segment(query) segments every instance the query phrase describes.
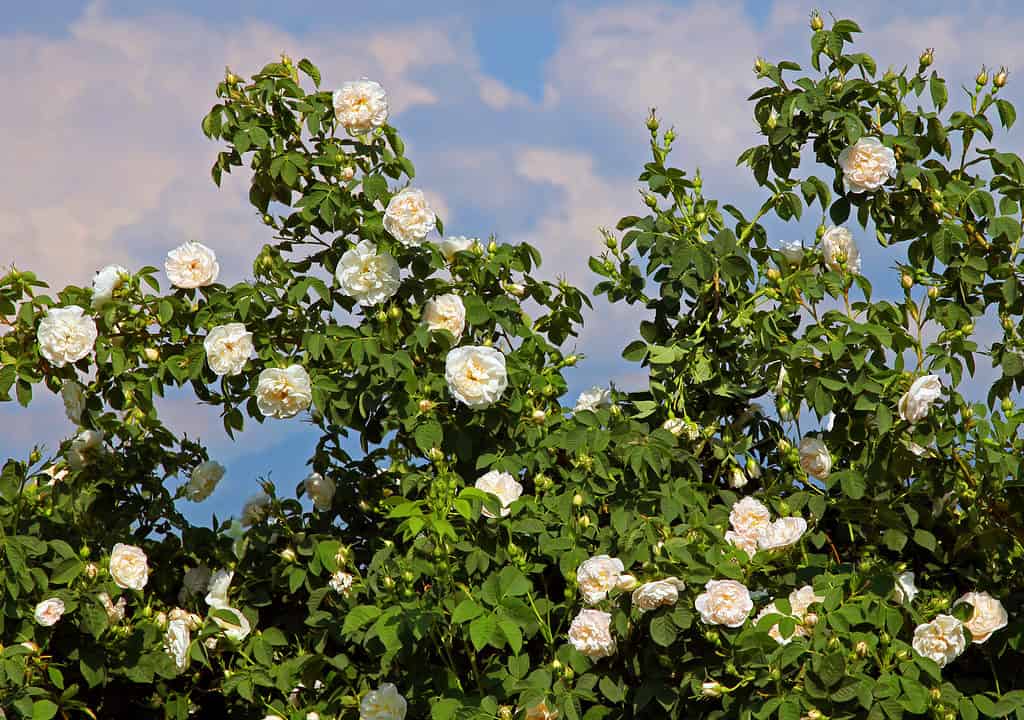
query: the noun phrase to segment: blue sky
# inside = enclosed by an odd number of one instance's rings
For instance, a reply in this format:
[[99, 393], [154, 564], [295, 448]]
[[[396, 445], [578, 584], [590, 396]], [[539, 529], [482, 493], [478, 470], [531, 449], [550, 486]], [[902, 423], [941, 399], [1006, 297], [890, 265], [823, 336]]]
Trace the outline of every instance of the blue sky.
[[[756, 208], [761, 197], [734, 158], [757, 139], [746, 98], [758, 85], [750, 69], [757, 55], [806, 61], [808, 4], [787, 1], [693, 0], [686, 2], [624, 2], [414, 3], [386, 0], [371, 3], [236, 1], [58, 1], [6, 5], [0, 43], [6, 67], [0, 133], [9, 140], [0, 182], [0, 259], [38, 271], [55, 284], [87, 284], [96, 269], [110, 263], [160, 265], [165, 251], [187, 239], [199, 239], [219, 252], [225, 283], [244, 279], [253, 253], [269, 238], [245, 202], [242, 176], [217, 191], [206, 175], [217, 148], [200, 135], [199, 123], [226, 64], [245, 75], [283, 51], [318, 62], [328, 86], [365, 75], [384, 83], [422, 186], [452, 232], [535, 243], [546, 254], [545, 275], [564, 274], [588, 290], [595, 282], [579, 259], [600, 251], [599, 227], [641, 209], [634, 180], [647, 156], [644, 116], [651, 105], [680, 133], [674, 161], [690, 171], [700, 166], [709, 192], [746, 209]], [[1024, 68], [1024, 12], [1012, 1], [822, 2], [821, 11], [857, 20], [868, 33], [860, 47], [877, 55], [880, 66], [914, 64], [923, 47], [936, 47], [937, 65], [955, 87], [973, 77], [981, 63]], [[286, 494], [306, 474], [294, 458], [307, 456], [314, 442], [301, 423], [267, 423], [232, 446], [218, 429], [217, 415], [179, 398], [166, 407], [171, 427], [202, 437], [229, 473], [210, 501], [188, 510], [197, 519], [237, 512], [246, 496], [258, 490], [255, 477], [269, 473]], [[643, 378], [617, 358], [626, 338], [605, 328], [636, 322], [636, 315], [601, 307], [578, 347], [590, 357], [571, 378], [573, 392], [610, 379], [630, 388]], [[71, 431], [55, 398], [43, 398], [27, 413], [13, 404], [0, 405], [0, 455], [24, 455], [34, 441], [53, 447]], [[861, 230], [866, 272], [884, 293], [892, 260]], [[813, 237], [813, 217], [801, 227], [779, 228], [775, 241]], [[1007, 97], [1019, 99], [1017, 76], [1012, 75]]]

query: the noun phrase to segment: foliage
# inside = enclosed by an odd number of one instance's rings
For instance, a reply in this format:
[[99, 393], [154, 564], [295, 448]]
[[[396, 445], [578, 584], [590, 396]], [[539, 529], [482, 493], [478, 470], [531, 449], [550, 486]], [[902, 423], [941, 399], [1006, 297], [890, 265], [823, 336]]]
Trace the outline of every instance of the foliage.
[[[1023, 586], [1020, 414], [1008, 396], [1024, 382], [1020, 246], [1024, 162], [993, 147], [993, 120], [1012, 126], [1015, 109], [998, 95], [1006, 74], [979, 78], [965, 110], [947, 113], [947, 87], [925, 52], [916, 71], [878, 75], [871, 57], [848, 51], [857, 24], [813, 18], [811, 76], [794, 63], [758, 60], [754, 115], [765, 140], [740, 156], [769, 197], [754, 216], [704, 195], [702, 181], [666, 164], [675, 137], [650, 116], [652, 159], [641, 174], [649, 214], [623, 218], [590, 268], [603, 277], [595, 292], [645, 309], [639, 337], [622, 352], [650, 375], [648, 388], [570, 411], [559, 404], [574, 357], [560, 349], [580, 328], [586, 297], [567, 283], [538, 280], [535, 248], [491, 242], [446, 255], [439, 243], [406, 244], [386, 229], [385, 209], [414, 173], [392, 126], [345, 136], [315, 65], [283, 58], [244, 82], [229, 72], [202, 127], [224, 146], [213, 168], [213, 181], [241, 167], [251, 172], [250, 200], [273, 235], [243, 283], [162, 290], [154, 266], [132, 273], [92, 315], [99, 331], [93, 354], [60, 366], [43, 356], [36, 329], [52, 306], [91, 306], [95, 290], [70, 286], [51, 297], [33, 273], [13, 271], [0, 280], [0, 311], [11, 327], [0, 339], [0, 391], [27, 406], [40, 383], [56, 393], [74, 380], [86, 386], [81, 428], [103, 432], [105, 450], [70, 439], [57, 457], [7, 461], [0, 476], [1, 706], [16, 717], [223, 717], [356, 718], [367, 693], [390, 681], [408, 701], [410, 718], [540, 718], [538, 703], [570, 720], [618, 717], [797, 718], [1024, 717], [1020, 608]], [[309, 468], [334, 483], [325, 510], [276, 493], [249, 508], [250, 529], [193, 527], [176, 508], [188, 487], [171, 485], [208, 459], [205, 448], [161, 424], [156, 402], [178, 386], [219, 409], [228, 435], [267, 418], [259, 404], [261, 372], [298, 364], [311, 378], [310, 420], [321, 436]], [[506, 357], [508, 385], [496, 403], [475, 409], [455, 400], [445, 360], [454, 346], [496, 348]], [[361, 306], [336, 278], [343, 255], [362, 240], [393, 256], [404, 273], [395, 295]], [[876, 300], [850, 245], [835, 245], [825, 226], [854, 220], [894, 254], [903, 297]], [[752, 557], [729, 534], [731, 509], [743, 496], [757, 497], [775, 518], [803, 518], [807, 529], [776, 543], [758, 535]], [[203, 339], [213, 327], [235, 322], [251, 332], [255, 351], [238, 374], [218, 376], [208, 364]], [[850, 188], [844, 150], [870, 136], [892, 151], [896, 169], [871, 191]], [[916, 628], [944, 613], [966, 623], [965, 647], [942, 668], [913, 642]], [[736, 627], [709, 622], [704, 584], [728, 578], [750, 588], [753, 607]], [[588, 603], [609, 614], [614, 653], [584, 655], [567, 635]], [[764, 218], [797, 221], [806, 210], [822, 216], [816, 244], [799, 250], [769, 244]], [[968, 591], [987, 591], [1006, 607], [1010, 622], [987, 637], [971, 635], [973, 606], [955, 601]], [[124, 588], [110, 554], [116, 542], [139, 546], [149, 559], [149, 580], [141, 590]], [[465, 333], [429, 329], [422, 318], [428, 300], [458, 294], [465, 308]], [[955, 388], [976, 371], [979, 352], [998, 370], [985, 403], [969, 403]], [[596, 600], [581, 564], [599, 554], [621, 559], [621, 573]], [[646, 609], [631, 585], [673, 577], [684, 581], [677, 600]], [[508, 472], [523, 488], [514, 501], [473, 487], [489, 471]], [[229, 592], [211, 598], [186, 570], [233, 569]], [[193, 626], [183, 672], [165, 646], [173, 619]], [[38, 602], [61, 599], [64, 615], [50, 626], [34, 617]], [[978, 329], [995, 313], [1002, 332], [982, 351]], [[942, 377], [942, 397], [922, 399], [920, 378]], [[896, 587], [905, 571], [915, 572], [919, 595]], [[224, 634], [242, 611], [253, 632]], [[808, 434], [808, 417], [835, 418]], [[320, 485], [295, 488], [322, 502]], [[814, 600], [798, 608], [801, 585]]]

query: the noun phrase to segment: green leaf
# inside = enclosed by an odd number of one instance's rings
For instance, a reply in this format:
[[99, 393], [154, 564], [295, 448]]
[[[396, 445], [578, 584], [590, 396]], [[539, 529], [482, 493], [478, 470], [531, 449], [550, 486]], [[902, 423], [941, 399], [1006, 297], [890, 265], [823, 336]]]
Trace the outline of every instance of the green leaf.
[[309, 59], [304, 58], [298, 62], [298, 68], [313, 80], [315, 87], [319, 88], [321, 81], [321, 75], [319, 69]]
[[453, 612], [451, 622], [457, 624], [461, 624], [480, 616], [485, 610], [471, 598], [464, 598], [459, 604]]
[[522, 648], [523, 641], [522, 632], [519, 626], [515, 621], [508, 619], [503, 619], [498, 621], [498, 626], [508, 642], [511, 649], [514, 653], [518, 654]]
[[841, 479], [841, 487], [844, 494], [852, 499], [857, 500], [863, 498], [866, 490], [866, 483], [864, 477], [859, 473], [855, 471], [847, 471], [842, 474]]
[[602, 677], [599, 683], [599, 687], [602, 693], [607, 699], [613, 703], [621, 703], [625, 698], [621, 688], [612, 678], [606, 675]]
[[662, 614], [653, 618], [650, 624], [650, 630], [651, 636], [655, 643], [664, 647], [668, 647], [674, 643], [677, 636], [677, 629], [668, 614]]
[[361, 628], [377, 618], [381, 615], [381, 610], [375, 606], [365, 605], [360, 605], [350, 610], [345, 617], [342, 629], [342, 633], [347, 635]]
[[996, 100], [996, 103], [998, 112], [1002, 125], [1008, 129], [1012, 127], [1015, 122], [1016, 116], [1015, 106], [1010, 102], [1003, 99]]
[[58, 710], [58, 706], [50, 700], [44, 699], [33, 702], [32, 708], [32, 720], [49, 720], [55, 716]]
[[476, 617], [470, 624], [470, 637], [474, 646], [478, 652], [489, 644], [498, 626], [497, 618], [491, 614]]
[[942, 111], [948, 100], [948, 91], [944, 80], [938, 76], [937, 72], [933, 72], [930, 79], [929, 86], [931, 96], [936, 109]]

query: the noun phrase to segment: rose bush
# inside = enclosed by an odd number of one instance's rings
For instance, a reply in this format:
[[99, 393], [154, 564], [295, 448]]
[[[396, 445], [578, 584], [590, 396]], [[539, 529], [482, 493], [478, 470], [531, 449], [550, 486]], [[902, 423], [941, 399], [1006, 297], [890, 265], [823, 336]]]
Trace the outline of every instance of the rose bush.
[[[652, 157], [642, 172], [646, 213], [622, 219], [590, 266], [601, 278], [595, 293], [642, 308], [639, 337], [622, 351], [650, 380], [629, 392], [598, 385], [563, 407], [568, 373], [580, 358], [561, 349], [579, 330], [587, 298], [569, 284], [539, 279], [535, 248], [449, 236], [418, 189], [381, 85], [360, 79], [329, 93], [313, 63], [282, 58], [246, 81], [228, 72], [202, 130], [222, 144], [211, 175], [245, 169], [268, 235], [247, 279], [221, 273], [214, 248], [192, 241], [168, 252], [163, 275], [155, 268], [102, 270], [91, 287], [67, 287], [51, 295], [32, 272], [12, 271], [0, 279], [0, 393], [27, 406], [40, 387], [63, 396], [71, 438], [52, 455], [35, 449], [0, 472], [0, 705], [9, 717], [300, 718], [779, 718], [1024, 717], [1024, 544], [1021, 414], [1011, 396], [1024, 382], [1024, 296], [1019, 265], [1024, 161], [993, 146], [995, 117], [1009, 129], [1016, 112], [999, 94], [1007, 75], [979, 76], [964, 108], [948, 114], [946, 85], [925, 52], [915, 71], [877, 73], [872, 58], [849, 50], [857, 24], [812, 17], [811, 73], [794, 63], [758, 60], [754, 115], [764, 141], [740, 156], [768, 197], [753, 216], [705, 194], [701, 179], [666, 164], [676, 134], [649, 116]], [[185, 521], [176, 503], [206, 497], [226, 470], [205, 448], [161, 422], [157, 399], [181, 386], [218, 411], [229, 436], [251, 422], [310, 422], [321, 437], [292, 494], [264, 481], [232, 520], [201, 528]], [[860, 257], [872, 233], [897, 259], [896, 295], [872, 295], [882, 276]], [[795, 221], [814, 213], [815, 241], [769, 240], [767, 219]], [[985, 402], [970, 402], [957, 390], [984, 353], [994, 369]]]

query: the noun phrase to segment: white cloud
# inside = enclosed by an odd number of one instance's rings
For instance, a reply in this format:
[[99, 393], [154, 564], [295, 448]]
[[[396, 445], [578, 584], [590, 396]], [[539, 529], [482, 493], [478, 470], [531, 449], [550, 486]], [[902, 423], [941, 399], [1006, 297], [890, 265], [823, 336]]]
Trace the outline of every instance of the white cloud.
[[582, 104], [586, 112], [608, 114], [632, 133], [646, 132], [642, 124], [646, 109], [656, 105], [666, 124], [678, 127], [681, 149], [688, 157], [728, 167], [753, 138], [753, 124], [745, 99], [756, 85], [750, 67], [765, 40], [738, 2], [696, 2], [683, 8], [654, 3], [613, 6], [591, 11], [572, 10], [566, 14], [564, 40], [550, 64], [547, 102], [565, 112], [581, 113], [576, 106]]

